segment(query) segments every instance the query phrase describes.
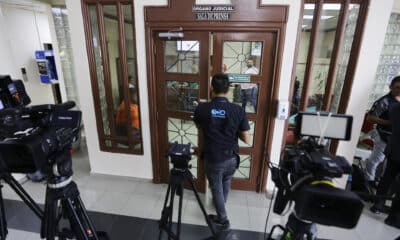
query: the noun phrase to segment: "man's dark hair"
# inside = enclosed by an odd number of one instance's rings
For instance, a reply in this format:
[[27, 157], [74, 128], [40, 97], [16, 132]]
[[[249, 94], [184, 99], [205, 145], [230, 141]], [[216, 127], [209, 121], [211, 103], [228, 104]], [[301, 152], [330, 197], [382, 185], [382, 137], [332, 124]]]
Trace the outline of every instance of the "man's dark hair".
[[214, 93], [218, 94], [223, 93], [227, 93], [229, 89], [229, 77], [225, 74], [220, 73], [213, 76], [211, 84], [213, 88]]
[[400, 82], [400, 75], [395, 77], [394, 77], [391, 82], [390, 87], [391, 87], [395, 84], [399, 82]]

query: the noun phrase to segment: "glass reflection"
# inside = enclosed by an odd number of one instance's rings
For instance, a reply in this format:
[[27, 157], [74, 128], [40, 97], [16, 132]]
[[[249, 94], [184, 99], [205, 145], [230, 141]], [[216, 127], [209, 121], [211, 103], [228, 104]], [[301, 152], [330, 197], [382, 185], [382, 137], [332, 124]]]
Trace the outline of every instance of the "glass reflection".
[[229, 41], [225, 41], [223, 45], [223, 72], [229, 74], [240, 74], [259, 75], [260, 71], [261, 53], [262, 55], [263, 43], [261, 42], [247, 42]]
[[339, 59], [337, 69], [336, 75], [336, 79], [330, 111], [333, 112], [337, 112], [343, 87], [350, 55], [355, 33], [356, 28], [359, 15], [360, 5], [358, 4], [350, 4], [349, 9], [348, 18], [346, 24], [346, 28], [340, 51]]
[[230, 102], [234, 103], [243, 107], [247, 113], [256, 113], [257, 109], [258, 93], [258, 84], [252, 83], [241, 83], [235, 82], [230, 84], [230, 90], [228, 93], [226, 97], [228, 98]]
[[184, 41], [181, 40], [177, 41], [166, 41], [165, 43], [164, 62], [164, 66], [165, 72], [172, 73], [180, 73], [197, 74], [199, 70], [199, 55], [200, 45], [199, 41]]
[[174, 118], [168, 118], [168, 142], [172, 143], [176, 141], [181, 144], [186, 144], [190, 143], [192, 147], [197, 147], [198, 145], [198, 131], [196, 126], [194, 122], [190, 120], [186, 120]]
[[252, 160], [251, 155], [240, 155], [240, 162], [239, 167], [237, 170], [234, 175], [234, 178], [241, 179], [248, 179], [250, 178], [251, 168], [251, 164]]
[[93, 37], [92, 42], [93, 40], [93, 49], [95, 60], [96, 73], [100, 102], [102, 103], [100, 107], [101, 111], [103, 128], [105, 135], [110, 135], [110, 131], [108, 115], [108, 111], [106, 102], [106, 98], [104, 80], [102, 56], [99, 33], [97, 14], [97, 10], [95, 5], [89, 5], [89, 9], [91, 28]]
[[239, 147], [245, 147], [243, 148], [253, 147], [254, 142], [254, 138], [255, 122], [253, 121], [249, 121], [250, 129], [249, 131], [250, 135], [250, 143], [252, 144], [247, 144], [240, 140], [238, 140], [239, 144]]
[[190, 82], [170, 81], [166, 81], [167, 97], [167, 106], [168, 110], [179, 111], [194, 112], [198, 104], [199, 84], [196, 82]]

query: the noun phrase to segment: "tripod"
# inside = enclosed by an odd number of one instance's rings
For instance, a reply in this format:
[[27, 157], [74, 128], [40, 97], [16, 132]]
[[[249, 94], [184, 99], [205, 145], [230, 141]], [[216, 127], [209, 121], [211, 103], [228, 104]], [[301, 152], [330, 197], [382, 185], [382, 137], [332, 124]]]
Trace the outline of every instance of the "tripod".
[[[182, 208], [182, 204], [184, 189], [184, 183], [186, 179], [189, 182], [192, 189], [210, 230], [212, 233], [213, 238], [217, 237], [215, 231], [208, 217], [204, 207], [200, 199], [197, 191], [194, 184], [194, 177], [188, 168], [182, 169], [177, 168], [173, 168], [170, 172], [170, 176], [169, 183], [162, 211], [162, 215], [159, 224], [160, 231], [159, 232], [159, 240], [163, 239], [162, 238], [162, 230], [166, 231], [169, 239], [178, 240], [180, 239], [181, 227]], [[172, 226], [173, 214], [174, 198], [176, 194], [179, 196], [179, 202], [178, 217], [177, 230], [176, 235], [173, 231]]]
[[[81, 200], [77, 186], [72, 180], [72, 163], [71, 156], [68, 149], [65, 149], [56, 155], [52, 171], [47, 183], [45, 205], [44, 215], [42, 220], [41, 231], [41, 238], [45, 238], [48, 240], [54, 240], [57, 235], [61, 239], [71, 238], [74, 236], [79, 240], [98, 240], [98, 236]], [[68, 219], [73, 235], [64, 228], [61, 232], [59, 228], [61, 217]]]
[[283, 234], [281, 238], [279, 239], [284, 240], [303, 240], [305, 235], [306, 237], [307, 235], [307, 240], [316, 240], [317, 238], [316, 234], [317, 232], [317, 227], [315, 223], [303, 221], [296, 216], [295, 213], [291, 213], [285, 227], [278, 225], [273, 226], [270, 232], [268, 240], [273, 240], [272, 235], [274, 231], [277, 227], [283, 230]]
[[[39, 218], [39, 219], [43, 219], [44, 214], [43, 211], [37, 204], [28, 194], [22, 187], [14, 177], [9, 173], [4, 173], [4, 172], [0, 174], [0, 180], [1, 180], [8, 184], [17, 194], [23, 201]], [[0, 183], [0, 240], [5, 240], [8, 233], [7, 226], [5, 211], [4, 206], [4, 202], [2, 192], [3, 185], [4, 184]]]

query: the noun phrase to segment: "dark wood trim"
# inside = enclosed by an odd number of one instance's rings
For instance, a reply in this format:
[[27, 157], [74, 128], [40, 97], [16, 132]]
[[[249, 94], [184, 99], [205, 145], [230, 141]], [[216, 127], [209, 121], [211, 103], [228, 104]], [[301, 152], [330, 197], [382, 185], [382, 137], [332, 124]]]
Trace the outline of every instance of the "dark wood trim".
[[87, 4], [96, 4], [98, 3], [102, 5], [113, 4], [119, 3], [126, 4], [133, 4], [133, 2], [129, 0], [83, 0], [81, 1]]
[[[110, 69], [109, 61], [109, 57], [106, 38], [106, 34], [103, 9], [103, 5], [97, 3], [97, 13], [99, 25], [99, 30], [100, 44], [102, 51], [103, 70], [104, 78], [105, 91], [107, 106], [108, 118], [110, 133], [112, 135], [116, 135], [114, 118], [113, 115], [113, 103], [112, 94], [107, 90], [112, 88]], [[115, 144], [116, 143], [112, 142], [114, 148]]]
[[[107, 18], [117, 21], [119, 21], [119, 18], [116, 16], [110, 14], [104, 13], [104, 17]], [[122, 21], [126, 23], [133, 24], [134, 24], [134, 22], [130, 20], [123, 18]], [[122, 3], [121, 5], [123, 5]]]
[[[124, 14], [121, 3], [117, 3], [117, 18], [118, 24], [119, 42], [118, 40], [119, 48], [119, 56], [121, 60], [121, 69], [123, 85], [123, 89], [125, 108], [125, 114], [128, 118], [128, 123], [132, 122], [130, 111], [130, 97], [128, 81], [127, 58], [126, 52], [125, 37], [125, 29]], [[133, 140], [134, 140], [132, 135], [133, 129], [131, 124], [127, 124], [127, 128], [128, 132], [127, 135], [130, 148], [134, 148]]]
[[313, 21], [312, 26], [312, 30], [310, 38], [310, 43], [308, 53], [304, 79], [303, 83], [303, 87], [301, 96], [299, 110], [302, 111], [306, 110], [306, 109], [308, 105], [309, 90], [312, 83], [312, 73], [314, 62], [314, 58], [318, 40], [319, 32], [319, 25], [322, 11], [323, 1], [324, 0], [318, 0], [318, 2], [315, 6]]
[[[280, 5], [268, 5], [268, 8], [264, 5], [260, 5], [259, 0], [248, 0], [244, 1], [233, 1], [232, 5], [234, 5], [236, 9], [231, 15], [230, 20], [223, 23], [234, 22], [250, 22], [252, 23], [257, 22], [284, 23], [287, 19], [287, 15], [286, 6]], [[193, 5], [195, 5], [195, 0], [187, 0], [183, 1], [179, 0], [169, 0], [167, 6], [163, 7], [156, 6], [152, 7], [145, 7], [145, 22], [165, 22], [169, 23], [176, 22], [178, 23], [183, 22], [195, 22], [196, 24], [202, 21], [195, 21], [195, 15], [191, 10]], [[215, 22], [203, 21], [210, 24]], [[181, 14], [176, 14], [177, 11]], [[174, 9], [176, 12], [170, 10]]]
[[[130, 6], [132, 17], [134, 20], [134, 14], [133, 5], [130, 1], [112, 0], [114, 1], [88, 0], [81, 0], [82, 13], [83, 13], [87, 49], [91, 79], [93, 98], [95, 104], [96, 124], [98, 132], [98, 139], [101, 151], [142, 155], [143, 153], [143, 144], [141, 140], [140, 145], [140, 149], [134, 149], [136, 144], [134, 138], [129, 134], [126, 136], [117, 136], [115, 130], [115, 125], [111, 92], [110, 93], [111, 79], [109, 65], [108, 53], [105, 38], [104, 19], [102, 10], [103, 4], [116, 6], [118, 15], [117, 19], [118, 23], [119, 39], [118, 45], [122, 68], [121, 71], [124, 87], [124, 95], [130, 97], [126, 93], [128, 90], [128, 76], [126, 51], [122, 50], [126, 48], [125, 37], [125, 24], [123, 10], [123, 6]], [[100, 46], [102, 53], [102, 59], [104, 82], [107, 105], [107, 116], [109, 120], [110, 130], [110, 135], [105, 135], [102, 117], [102, 112], [98, 103], [100, 103], [99, 88], [94, 50], [92, 41], [93, 37], [91, 26], [91, 22], [89, 10], [89, 5], [96, 6], [96, 14], [99, 33]], [[119, 141], [123, 141], [128, 143], [130, 148], [121, 148], [116, 145]], [[112, 145], [111, 148], [105, 144], [105, 141], [111, 141]], [[133, 24], [132, 27], [133, 34], [135, 33], [134, 29], [135, 29]], [[138, 98], [138, 104], [140, 110], [140, 103]], [[134, 44], [133, 48], [136, 48], [136, 44]], [[137, 63], [135, 60], [136, 68], [137, 70]], [[127, 114], [128, 118], [130, 118], [130, 114]], [[130, 123], [128, 128], [131, 128]]]
[[[84, 3], [84, 1], [81, 2], [81, 7], [83, 15], [84, 21], [83, 21], [86, 34], [86, 46], [88, 58], [90, 74], [92, 89], [93, 99], [94, 103], [100, 102], [99, 93], [99, 89], [97, 75], [96, 63], [93, 42], [92, 43], [93, 35], [91, 26], [91, 22], [89, 10], [89, 5]], [[104, 128], [102, 118], [101, 119], [102, 114], [100, 108], [96, 106], [94, 106], [97, 124], [96, 124], [99, 137], [98, 138], [100, 149], [105, 147], [104, 141], [101, 140], [104, 138]], [[97, 6], [94, 3], [93, 6]]]
[[[138, 57], [137, 54], [136, 54], [134, 60], [135, 58], [135, 69], [136, 73], [135, 80], [137, 84], [137, 98], [139, 115], [140, 131], [140, 135], [143, 136], [143, 131], [142, 122], [143, 118], [141, 112], [141, 105], [140, 96], [139, 85], [140, 87], [138, 76], [138, 65], [137, 61]], [[136, 28], [134, 22], [132, 25], [131, 23], [132, 30], [132, 34], [133, 46], [134, 52], [137, 53], [136, 36]], [[128, 4], [128, 6], [132, 6], [130, 8], [132, 19], [135, 19], [135, 10], [133, 2], [132, 4]], [[143, 144], [143, 137], [141, 140], [141, 152], [140, 154], [144, 155]]]
[[160, 152], [158, 144], [159, 135], [157, 126], [158, 116], [156, 105], [157, 101], [156, 91], [157, 87], [156, 88], [155, 64], [155, 45], [153, 39], [154, 33], [151, 27], [146, 26], [145, 32], [146, 34], [146, 47], [147, 75], [148, 92], [149, 112], [150, 127], [151, 143], [152, 163], [153, 169], [153, 183], [162, 183], [161, 176], [162, 174], [158, 158]]
[[349, 61], [346, 72], [346, 76], [345, 78], [339, 106], [338, 113], [345, 113], [347, 109], [348, 105], [348, 101], [350, 97], [356, 68], [357, 66], [359, 55], [361, 47], [361, 43], [363, 38], [364, 29], [366, 21], [368, 14], [369, 4], [370, 0], [366, 0], [360, 7], [359, 16], [354, 36], [353, 43], [350, 55]]
[[327, 80], [325, 88], [324, 95], [322, 110], [325, 111], [329, 111], [331, 103], [332, 96], [336, 81], [337, 71], [340, 52], [340, 49], [343, 41], [346, 24], [348, 15], [349, 5], [350, 0], [344, 0], [340, 11], [338, 23], [333, 47], [332, 52]]
[[[165, 23], [158, 24], [154, 23], [147, 23], [146, 26], [147, 35], [146, 33], [147, 52], [148, 56], [147, 60], [148, 70], [149, 99], [150, 115], [151, 135], [153, 163], [153, 172], [154, 182], [163, 182], [161, 175], [160, 167], [156, 156], [160, 156], [158, 144], [157, 119], [156, 107], [154, 103], [156, 102], [155, 94], [156, 88], [154, 72], [154, 55], [153, 51], [154, 45], [152, 38], [155, 32], [170, 29]], [[192, 27], [196, 30], [203, 31], [236, 32], [260, 32], [264, 31], [269, 32], [273, 32], [277, 35], [276, 44], [276, 49], [274, 55], [274, 60], [270, 63], [275, 65], [274, 72], [271, 73], [274, 80], [272, 84], [274, 94], [271, 97], [271, 104], [278, 98], [279, 78], [281, 63], [280, 57], [283, 53], [284, 35], [283, 35], [286, 25], [282, 24], [276, 25], [275, 23], [274, 27], [254, 28], [247, 26], [244, 28], [239, 28], [236, 26], [229, 26], [225, 25], [224, 29], [220, 28], [214, 29], [206, 25], [201, 28], [198, 25]], [[272, 136], [274, 131], [275, 119], [275, 109], [271, 108], [267, 113], [266, 117], [270, 123], [267, 127], [268, 129], [265, 135], [268, 140], [265, 144], [267, 151], [264, 159], [261, 160], [265, 168], [260, 169], [260, 174], [266, 179], [261, 179], [261, 184], [254, 190], [261, 191], [265, 191], [265, 187], [268, 170], [268, 164], [266, 164], [270, 157], [272, 145]], [[188, 27], [184, 30], [193, 30]]]

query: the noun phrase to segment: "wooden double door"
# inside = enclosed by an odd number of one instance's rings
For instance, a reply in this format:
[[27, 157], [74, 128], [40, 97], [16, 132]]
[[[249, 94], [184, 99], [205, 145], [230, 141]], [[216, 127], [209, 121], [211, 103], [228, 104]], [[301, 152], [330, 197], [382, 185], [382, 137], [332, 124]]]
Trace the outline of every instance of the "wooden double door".
[[200, 156], [202, 145], [202, 135], [192, 120], [194, 111], [198, 103], [211, 100], [210, 87], [212, 75], [222, 72], [228, 74], [230, 81], [230, 89], [227, 96], [230, 101], [245, 108], [250, 125], [251, 144], [247, 145], [239, 140], [241, 162], [232, 182], [232, 189], [260, 191], [261, 177], [264, 171], [267, 156], [268, 128], [273, 117], [272, 108], [273, 75], [276, 43], [276, 35], [271, 32], [221, 32], [199, 31], [183, 31], [183, 38], [161, 38], [159, 32], [155, 32], [153, 36], [155, 67], [155, 82], [157, 98], [156, 102], [157, 128], [158, 159], [160, 179], [165, 182], [167, 181], [170, 167], [169, 161], [165, 154], [172, 142], [191, 143], [195, 151], [191, 163], [191, 171], [197, 178], [197, 186], [201, 191], [205, 191], [205, 181], [204, 164]]

